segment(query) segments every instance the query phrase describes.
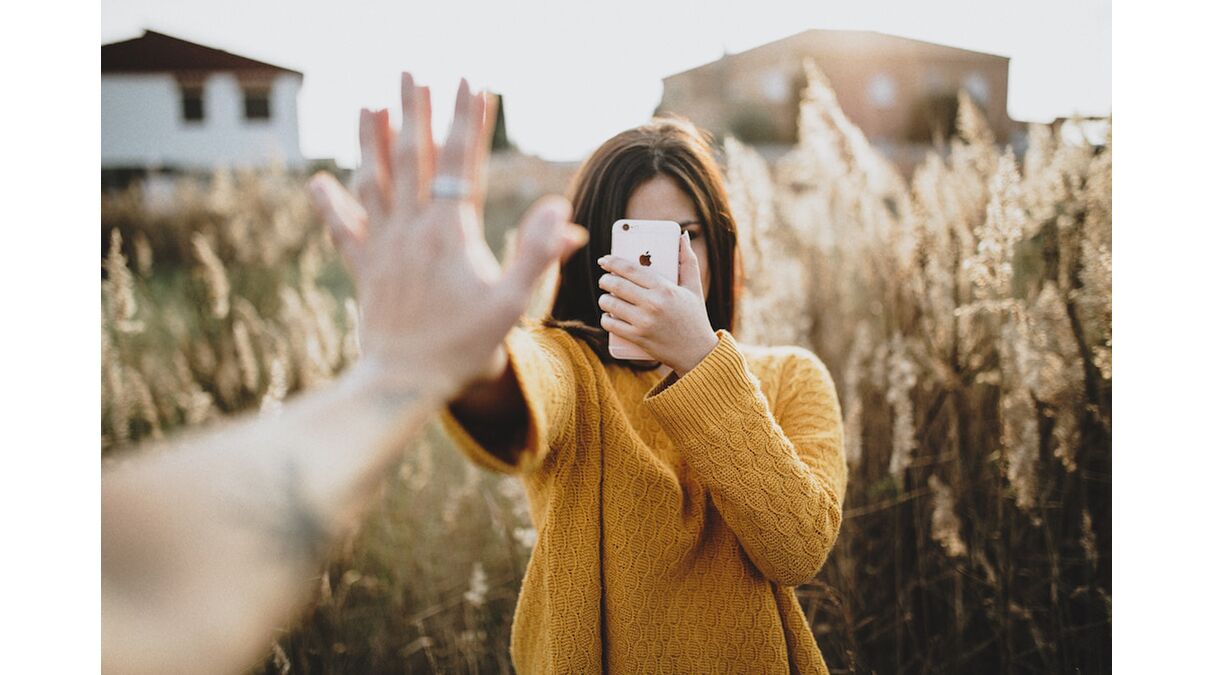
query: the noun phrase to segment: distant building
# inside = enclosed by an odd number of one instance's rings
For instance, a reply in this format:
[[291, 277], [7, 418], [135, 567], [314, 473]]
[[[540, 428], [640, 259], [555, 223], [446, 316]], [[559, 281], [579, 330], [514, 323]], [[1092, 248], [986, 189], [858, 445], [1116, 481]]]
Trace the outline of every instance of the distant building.
[[998, 141], [1008, 142], [1023, 129], [1007, 115], [1008, 58], [869, 31], [809, 30], [664, 78], [664, 94], [656, 112], [670, 111], [682, 114], [721, 138], [728, 132], [749, 143], [786, 144], [796, 142], [799, 96], [806, 82], [802, 59], [812, 58], [829, 80], [846, 115], [879, 147], [931, 142], [938, 135], [947, 136], [953, 127], [958, 91], [964, 88], [985, 112]]
[[302, 83], [303, 73], [152, 31], [146, 31], [141, 37], [101, 46], [101, 162], [103, 173], [206, 170], [219, 166], [258, 167], [278, 162], [289, 168], [302, 168], [306, 162], [299, 149], [297, 99]]

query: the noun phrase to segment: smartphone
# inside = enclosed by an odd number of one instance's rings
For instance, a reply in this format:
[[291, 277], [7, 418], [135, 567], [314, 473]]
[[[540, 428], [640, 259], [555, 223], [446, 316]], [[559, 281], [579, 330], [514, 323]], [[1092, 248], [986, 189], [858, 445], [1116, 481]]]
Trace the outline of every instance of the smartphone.
[[[666, 220], [643, 220], [621, 219], [613, 223], [611, 235], [611, 254], [634, 262], [650, 269], [674, 283], [678, 283], [679, 256], [681, 229], [677, 222]], [[655, 359], [640, 347], [614, 334], [609, 334], [609, 353], [612, 357], [623, 360], [638, 360], [651, 361]]]

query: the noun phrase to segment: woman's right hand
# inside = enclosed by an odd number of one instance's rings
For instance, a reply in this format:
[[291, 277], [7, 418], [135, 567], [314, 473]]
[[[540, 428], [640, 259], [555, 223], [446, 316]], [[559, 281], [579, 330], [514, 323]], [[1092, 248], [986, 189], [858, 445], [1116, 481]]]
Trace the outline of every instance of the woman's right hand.
[[[438, 151], [431, 135], [429, 88], [415, 86], [409, 73], [402, 74], [402, 125], [398, 134], [390, 127], [386, 110], [361, 112], [359, 135], [363, 161], [353, 179], [354, 196], [329, 173], [320, 172], [309, 181], [313, 198], [355, 280], [361, 313], [360, 338], [363, 356], [356, 368], [365, 376], [396, 386], [419, 387], [445, 401], [472, 382], [499, 376], [507, 364], [502, 339], [524, 312], [534, 288], [546, 269], [586, 243], [585, 228], [569, 224], [570, 204], [560, 196], [544, 196], [529, 209], [518, 226], [517, 253], [503, 271], [484, 239], [482, 177], [496, 115], [495, 99], [485, 93], [471, 95], [466, 79], [460, 82], [450, 134]], [[467, 198], [431, 197], [431, 188], [435, 175], [463, 179], [471, 189]]]

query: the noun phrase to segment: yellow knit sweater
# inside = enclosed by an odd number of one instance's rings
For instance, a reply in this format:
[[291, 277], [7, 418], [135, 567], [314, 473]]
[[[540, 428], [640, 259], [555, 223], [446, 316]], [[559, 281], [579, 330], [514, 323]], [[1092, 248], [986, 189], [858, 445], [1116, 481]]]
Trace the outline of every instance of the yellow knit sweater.
[[519, 673], [827, 673], [826, 667], [792, 588], [814, 578], [838, 537], [846, 478], [840, 409], [831, 376], [816, 355], [800, 347], [761, 348], [739, 345], [728, 331], [717, 330], [718, 344], [702, 362], [682, 377], [603, 364], [588, 346], [563, 331], [529, 321], [507, 333], [506, 347], [530, 413], [527, 445], [516, 465], [508, 464], [479, 445], [447, 408], [441, 414], [442, 425], [471, 460], [489, 469], [519, 475], [524, 482], [537, 537], [518, 600], [511, 636], [511, 656]]

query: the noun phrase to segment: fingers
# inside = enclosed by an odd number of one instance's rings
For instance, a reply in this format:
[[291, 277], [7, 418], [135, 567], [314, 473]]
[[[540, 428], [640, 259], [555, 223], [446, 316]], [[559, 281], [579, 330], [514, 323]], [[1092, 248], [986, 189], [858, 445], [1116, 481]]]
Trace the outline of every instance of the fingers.
[[577, 251], [585, 246], [589, 240], [589, 231], [583, 226], [571, 223], [567, 225], [564, 236], [563, 249], [559, 257], [562, 264], [566, 261]]
[[481, 197], [480, 186], [481, 176], [480, 165], [484, 160], [484, 152], [481, 146], [485, 124], [485, 115], [487, 104], [487, 95], [483, 92], [471, 97], [467, 130], [467, 147], [465, 148], [463, 174], [469, 182], [470, 192], [470, 199], [480, 212], [481, 206], [479, 202]]
[[421, 201], [419, 186], [421, 155], [423, 150], [422, 137], [424, 133], [428, 135], [430, 130], [421, 128], [418, 111], [419, 107], [419, 93], [409, 72], [403, 72], [401, 78], [401, 126], [392, 151], [393, 162], [394, 198], [396, 206], [408, 213], [415, 212]]
[[377, 156], [381, 178], [381, 184], [384, 189], [384, 198], [386, 203], [392, 203], [392, 176], [393, 172], [392, 149], [394, 144], [395, 134], [391, 125], [387, 109], [381, 109], [376, 111], [373, 116]]
[[475, 117], [483, 112], [478, 106], [476, 100], [470, 93], [468, 82], [465, 78], [461, 78], [455, 105], [455, 111], [450, 130], [439, 153], [436, 176], [447, 176], [464, 179], [471, 182], [471, 151], [476, 140], [480, 119]]
[[378, 219], [387, 212], [388, 203], [386, 197], [389, 188], [387, 180], [385, 163], [382, 157], [378, 113], [363, 108], [360, 112], [359, 134], [361, 161], [353, 180], [353, 187], [359, 200], [367, 210], [373, 221]]
[[474, 155], [471, 161], [472, 184], [472, 200], [479, 213], [483, 212], [486, 192], [485, 180], [486, 176], [485, 167], [488, 155], [492, 149], [493, 135], [496, 127], [498, 99], [496, 95], [486, 92], [481, 94], [484, 100], [484, 110], [477, 142], [474, 147]]
[[701, 279], [698, 259], [690, 244], [690, 237], [686, 231], [681, 234], [680, 245], [679, 285], [694, 292], [698, 295], [702, 295], [701, 288]]
[[662, 285], [665, 280], [659, 275], [629, 260], [613, 255], [606, 255], [599, 259], [599, 263], [602, 268], [610, 272], [627, 279], [644, 288], [656, 288]]
[[[540, 199], [530, 207], [521, 220], [518, 230], [514, 256], [504, 270], [501, 282], [505, 291], [526, 302], [534, 286], [550, 265], [573, 247], [581, 235], [573, 234], [568, 225], [570, 206], [568, 201], [559, 196], [549, 196]], [[584, 239], [577, 247], [586, 244]]]
[[352, 269], [365, 241], [366, 232], [367, 213], [354, 197], [348, 192], [334, 176], [322, 171], [314, 175], [309, 181], [308, 185], [312, 203], [327, 226], [338, 250]]
[[429, 200], [429, 190], [434, 175], [437, 158], [437, 152], [433, 137], [430, 91], [429, 87], [416, 87], [417, 96], [418, 133], [419, 151], [418, 184], [420, 199], [424, 202]]
[[598, 305], [602, 310], [617, 318], [636, 326], [644, 325], [648, 320], [646, 314], [637, 306], [609, 293], [605, 293], [599, 296]]
[[645, 305], [648, 290], [623, 277], [609, 273], [601, 276], [598, 283], [600, 288], [634, 305]]
[[602, 314], [600, 320], [601, 326], [610, 333], [615, 334], [639, 345], [644, 339], [636, 327], [620, 319], [614, 317], [607, 314]]
[[466, 125], [464, 154], [462, 170], [470, 185], [470, 194], [475, 197], [479, 179], [478, 162], [484, 154], [481, 149], [481, 142], [483, 134], [485, 110], [487, 105], [486, 95], [482, 92], [473, 96], [470, 92], [468, 118]]

